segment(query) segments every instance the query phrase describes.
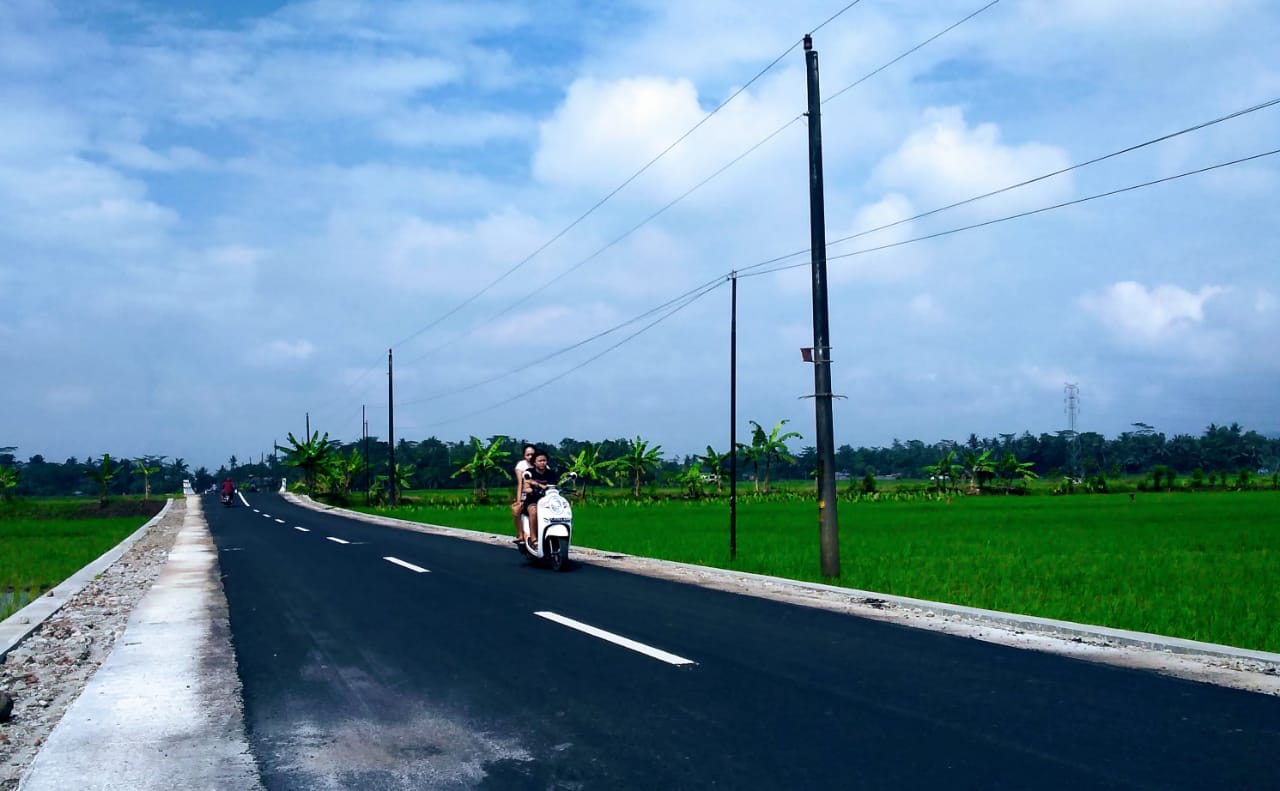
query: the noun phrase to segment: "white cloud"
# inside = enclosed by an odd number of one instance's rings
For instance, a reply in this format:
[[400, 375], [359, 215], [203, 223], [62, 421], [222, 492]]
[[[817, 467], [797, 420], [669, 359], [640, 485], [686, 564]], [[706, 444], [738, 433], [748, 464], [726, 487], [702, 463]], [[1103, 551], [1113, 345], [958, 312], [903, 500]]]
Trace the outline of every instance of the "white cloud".
[[306, 339], [288, 340], [277, 339], [263, 345], [255, 345], [248, 351], [248, 359], [251, 364], [260, 367], [264, 367], [290, 363], [302, 362], [311, 358], [315, 351], [314, 345]]
[[1023, 364], [1020, 369], [1021, 375], [1035, 387], [1042, 390], [1051, 390], [1062, 391], [1065, 384], [1079, 381], [1079, 377], [1057, 366], [1042, 366], [1034, 364]]
[[1016, 13], [1031, 24], [1069, 28], [1084, 32], [1139, 34], [1199, 34], [1246, 14], [1259, 5], [1260, 0], [1178, 0], [1175, 4], [1165, 0], [1031, 0], [1021, 4]]
[[[911, 135], [876, 168], [875, 181], [889, 188], [906, 192], [932, 208], [973, 197], [1067, 167], [1070, 163], [1067, 154], [1058, 147], [1033, 142], [1014, 146], [1003, 144], [999, 126], [987, 122], [970, 128], [959, 108], [932, 108], [923, 115], [925, 126]], [[1063, 199], [1072, 193], [1072, 181], [1070, 173], [981, 202], [982, 208], [1036, 205]]]
[[490, 112], [472, 113], [447, 113], [431, 107], [421, 107], [401, 113], [389, 115], [377, 123], [377, 131], [383, 139], [400, 146], [413, 147], [433, 146], [466, 147], [479, 146], [498, 141], [520, 139], [533, 134], [535, 127], [531, 120], [519, 114]]
[[928, 293], [921, 293], [912, 297], [908, 304], [908, 311], [913, 320], [931, 323], [939, 323], [945, 320], [946, 316], [945, 311], [934, 296]]
[[46, 392], [45, 399], [46, 405], [54, 410], [61, 411], [79, 410], [90, 405], [94, 402], [94, 391], [87, 386], [77, 385], [66, 385], [52, 388]]
[[1217, 286], [1204, 286], [1196, 292], [1191, 292], [1178, 286], [1166, 284], [1151, 289], [1132, 281], [1123, 281], [1112, 285], [1101, 293], [1083, 295], [1080, 300], [1081, 307], [1098, 317], [1120, 340], [1140, 344], [1157, 344], [1203, 323], [1205, 304], [1215, 296], [1225, 293], [1227, 289]]
[[[700, 103], [697, 87], [691, 80], [641, 76], [608, 81], [591, 78], [577, 79], [569, 88], [563, 104], [540, 127], [540, 142], [533, 163], [535, 177], [553, 187], [585, 187], [595, 191], [609, 192], [679, 140], [680, 142], [627, 190], [648, 189], [668, 200], [712, 173], [786, 123], [789, 111], [744, 92], [686, 139], [680, 139], [709, 112]], [[752, 154], [753, 165], [758, 166], [764, 156]]]

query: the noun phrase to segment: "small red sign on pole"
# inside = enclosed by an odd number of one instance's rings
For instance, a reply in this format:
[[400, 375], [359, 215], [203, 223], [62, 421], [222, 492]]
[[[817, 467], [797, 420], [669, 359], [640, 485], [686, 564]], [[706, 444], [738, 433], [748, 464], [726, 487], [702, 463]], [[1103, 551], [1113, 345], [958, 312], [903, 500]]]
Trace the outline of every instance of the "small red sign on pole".
[[802, 355], [803, 361], [812, 363], [814, 361], [813, 354], [813, 347], [802, 347], [800, 351]]

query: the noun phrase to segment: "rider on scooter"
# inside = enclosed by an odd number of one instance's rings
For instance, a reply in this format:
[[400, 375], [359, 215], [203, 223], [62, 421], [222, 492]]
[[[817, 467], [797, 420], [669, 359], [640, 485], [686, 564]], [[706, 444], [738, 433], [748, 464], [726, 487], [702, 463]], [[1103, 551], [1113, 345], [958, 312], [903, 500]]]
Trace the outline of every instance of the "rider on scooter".
[[533, 466], [525, 471], [528, 477], [524, 479], [524, 491], [522, 495], [522, 509], [528, 516], [530, 546], [536, 549], [538, 540], [537, 529], [537, 501], [541, 499], [548, 487], [556, 484], [555, 474], [550, 470], [547, 453], [539, 449], [534, 456]]
[[511, 506], [516, 536], [514, 542], [519, 543], [524, 537], [524, 533], [521, 518], [524, 510], [523, 495], [525, 483], [523, 476], [524, 471], [532, 467], [537, 449], [533, 444], [524, 444], [522, 451], [522, 458], [515, 466], [515, 497]]
[[231, 477], [228, 476], [221, 484], [221, 494], [223, 498], [229, 498], [234, 494], [235, 487]]

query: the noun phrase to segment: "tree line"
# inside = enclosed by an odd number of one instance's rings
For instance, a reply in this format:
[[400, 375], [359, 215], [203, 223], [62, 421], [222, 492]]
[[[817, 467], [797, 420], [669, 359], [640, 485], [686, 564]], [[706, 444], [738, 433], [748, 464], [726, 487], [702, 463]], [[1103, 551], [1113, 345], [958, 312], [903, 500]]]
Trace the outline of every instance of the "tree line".
[[[1033, 471], [1039, 478], [1085, 480], [1093, 478], [1144, 475], [1171, 486], [1175, 478], [1211, 484], [1274, 477], [1280, 469], [1280, 437], [1269, 437], [1236, 424], [1207, 426], [1201, 435], [1166, 435], [1143, 423], [1110, 439], [1096, 432], [1004, 433], [983, 439], [971, 433], [965, 441], [894, 441], [887, 447], [838, 446], [834, 457], [838, 477], [852, 482], [889, 478], [927, 481], [962, 472], [985, 454], [995, 474], [1000, 464], [1020, 475]], [[753, 420], [750, 439], [733, 450], [708, 446], [703, 454], [668, 455], [642, 437], [590, 441], [568, 438], [554, 442], [499, 436], [455, 442], [435, 438], [396, 442], [395, 490], [469, 488], [486, 496], [491, 485], [510, 482], [510, 463], [527, 441], [547, 451], [557, 469], [578, 471], [588, 485], [625, 486], [638, 494], [643, 485], [658, 483], [696, 490], [724, 488], [731, 458], [736, 457], [739, 478], [755, 491], [767, 491], [774, 480], [810, 480], [816, 467], [816, 448], [799, 444], [804, 438], [781, 421], [768, 430]], [[230, 476], [240, 485], [276, 486], [281, 478], [311, 477], [311, 486], [333, 492], [390, 492], [389, 447], [381, 440], [342, 442], [316, 432], [312, 437], [295, 438], [256, 460], [242, 461], [233, 456], [215, 470], [189, 467], [182, 457], [153, 456], [118, 460], [108, 454], [52, 463], [38, 454], [20, 462], [13, 447], [0, 447], [0, 493], [7, 497], [93, 494], [101, 496], [180, 491], [184, 478], [201, 491]]]

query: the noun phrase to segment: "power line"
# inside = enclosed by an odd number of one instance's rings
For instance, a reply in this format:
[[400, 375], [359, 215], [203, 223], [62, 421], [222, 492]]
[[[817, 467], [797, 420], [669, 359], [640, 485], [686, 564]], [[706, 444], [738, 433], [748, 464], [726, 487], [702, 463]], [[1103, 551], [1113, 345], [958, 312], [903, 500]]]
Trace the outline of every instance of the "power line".
[[[771, 70], [797, 47], [804, 39], [798, 39], [786, 49], [684, 133], [586, 211], [523, 259], [475, 293], [441, 316], [392, 345], [398, 347], [436, 326], [477, 299], [501, 281], [519, 269], [570, 231], [669, 153], [725, 107]], [[821, 29], [857, 5], [862, 0], [853, 0], [814, 28], [811, 33]], [[735, 160], [735, 162], [760, 145], [778, 134], [779, 129]], [[924, 45], [927, 41], [912, 50]]]
[[979, 195], [924, 212], [919, 214], [849, 235], [830, 242], [828, 246], [838, 244], [914, 221], [945, 211], [972, 203], [1042, 181], [1113, 158], [1239, 117], [1280, 104], [1280, 96], [1273, 99], [1173, 132], [1096, 157], [1080, 163]]
[[624, 322], [515, 368], [506, 370], [502, 373], [481, 381], [428, 396], [407, 401], [399, 402], [402, 407], [431, 401], [457, 394], [512, 376], [531, 367], [586, 345], [639, 321], [705, 289], [719, 284], [724, 278], [718, 277], [713, 280], [700, 285]]
[[[1280, 104], [1280, 96], [1242, 109], [1093, 158], [1083, 162], [959, 201], [922, 212], [915, 215], [860, 231], [828, 242], [827, 248], [963, 206], [1033, 184], [1162, 142]], [[739, 271], [748, 271], [787, 259], [809, 254], [807, 247], [744, 268]]]
[[836, 19], [841, 16], [862, 0], [853, 0], [827, 19], [811, 30], [808, 34], [811, 36]]
[[680, 195], [611, 241], [534, 289], [523, 293], [517, 301], [510, 303], [455, 337], [424, 352], [420, 355], [408, 361], [405, 365], [411, 365], [466, 338], [478, 329], [487, 325], [497, 318], [513, 310], [530, 297], [543, 291], [554, 283], [585, 265], [624, 240], [752, 153], [794, 124], [801, 116], [792, 119]]
[[692, 127], [574, 220], [523, 259], [446, 313], [392, 345], [398, 347], [436, 326], [480, 297], [498, 283], [522, 267], [543, 251], [556, 242], [664, 157], [775, 66], [802, 42], [797, 40], [749, 80], [707, 114]]
[[[828, 255], [828, 261], [876, 252], [918, 242], [937, 238], [1051, 211], [1156, 185], [1234, 165], [1244, 163], [1280, 153], [1280, 148], [1165, 177], [1081, 198], [968, 225], [837, 255]], [[739, 270], [739, 277], [751, 277], [783, 271], [809, 265], [805, 263], [762, 270], [743, 275], [744, 270]]]
[[[1280, 104], [1280, 96], [1210, 120], [1093, 158], [1084, 162], [941, 207], [924, 212], [917, 215], [853, 234], [834, 241], [830, 245], [837, 244], [984, 199], [1125, 154], [1267, 108]], [[538, 292], [590, 260], [691, 193], [778, 134], [796, 120], [788, 123], [733, 160], [616, 240], [541, 286]], [[704, 287], [700, 286], [628, 321], [564, 348], [535, 362], [541, 362], [580, 347], [631, 324]], [[746, 277], [794, 268], [803, 264], [773, 268], [757, 272], [751, 271], [809, 253], [807, 248], [744, 267], [739, 270]], [[501, 379], [530, 367], [532, 363], [474, 384], [404, 403], [408, 405], [434, 400], [469, 390]], [[866, 253], [909, 242], [926, 240], [936, 235], [929, 235], [898, 243], [831, 257], [838, 258]], [[942, 235], [983, 226], [979, 224], [943, 232]], [[1024, 215], [1014, 216], [991, 221], [986, 224], [998, 222]], [[1080, 200], [1091, 200], [1115, 193], [1108, 193]], [[474, 328], [450, 342], [455, 342], [476, 329]], [[512, 305], [495, 315], [500, 315], [516, 306]], [[1035, 211], [1045, 211], [1055, 207], [1049, 207]]]
[[886, 63], [836, 92], [822, 101], [823, 105], [835, 99], [844, 93], [888, 68], [954, 29], [965, 23], [997, 4], [1001, 0], [992, 0], [988, 4], [978, 9], [922, 42], [909, 49]]
[[517, 394], [501, 401], [480, 409], [444, 420], [426, 424], [430, 426], [442, 425], [489, 412], [524, 397], [553, 383], [582, 368], [621, 346], [661, 322], [682, 310], [689, 305], [710, 293], [723, 284], [726, 280], [718, 278], [714, 283], [691, 295], [676, 307], [595, 355], [586, 359], [555, 376], [531, 387], [521, 389]]
[[[796, 116], [757, 142], [723, 166], [619, 236], [532, 291], [522, 295], [521, 299], [506, 306], [455, 337], [429, 349], [404, 364], [410, 365], [447, 348], [467, 337], [481, 327], [519, 306], [522, 301], [548, 287], [555, 282], [601, 255], [714, 179], [787, 129], [803, 116]], [[986, 5], [974, 11], [856, 80], [825, 100], [824, 104], [869, 79], [997, 4], [1001, 0], [992, 0]], [[795, 43], [714, 110], [712, 115], [749, 87], [795, 48]], [[688, 136], [709, 118], [711, 113], [603, 200], [608, 199]], [[811, 31], [815, 33], [862, 1], [853, 0]], [[439, 323], [442, 317], [424, 330]], [[545, 245], [533, 254], [545, 249]], [[598, 204], [589, 211], [594, 211]]]

